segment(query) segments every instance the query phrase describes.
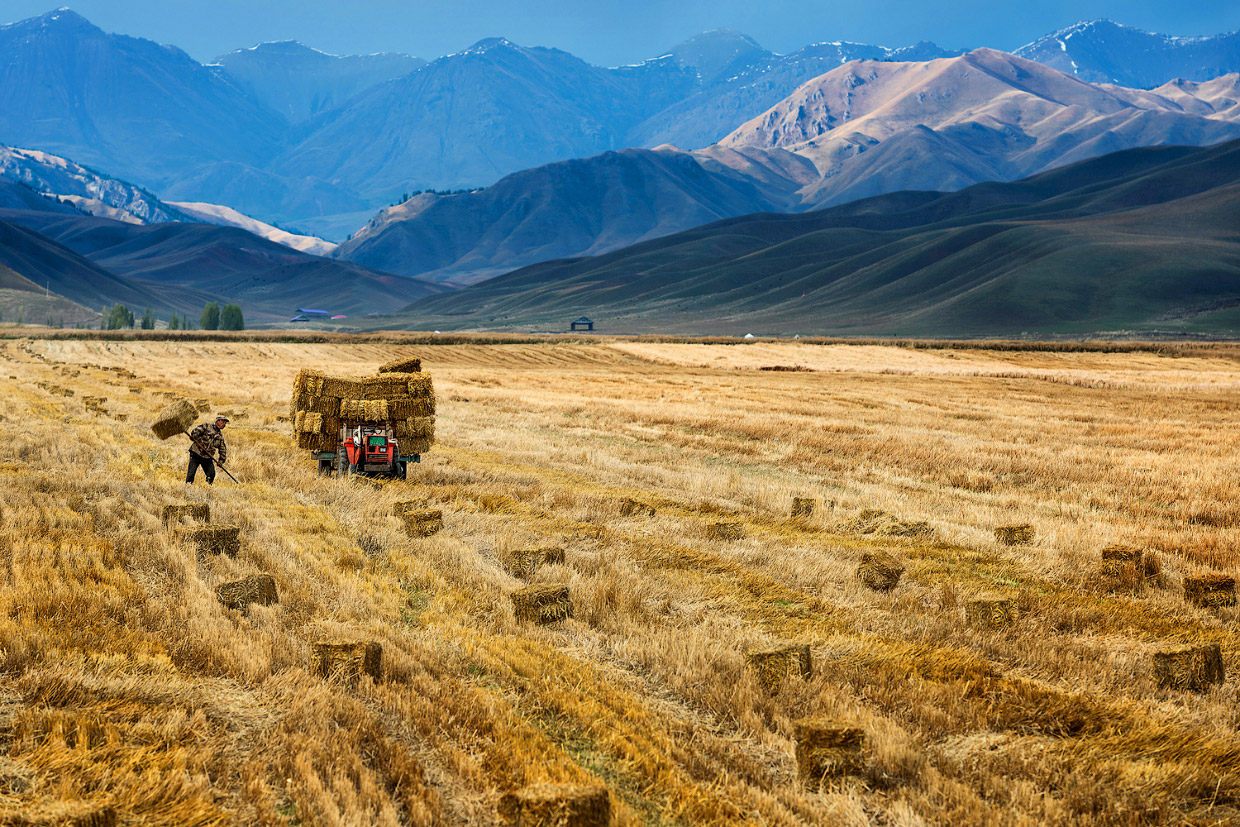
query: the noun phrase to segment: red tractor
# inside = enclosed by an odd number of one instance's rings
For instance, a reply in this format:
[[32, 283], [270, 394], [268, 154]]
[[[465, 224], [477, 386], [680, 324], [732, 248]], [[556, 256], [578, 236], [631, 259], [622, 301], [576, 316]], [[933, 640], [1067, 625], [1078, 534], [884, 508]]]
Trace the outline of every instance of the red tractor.
[[319, 462], [319, 474], [330, 475], [335, 469], [342, 477], [352, 475], [405, 479], [409, 462], [420, 463], [420, 455], [401, 455], [398, 442], [391, 426], [351, 423], [342, 423], [338, 450], [334, 452], [318, 452], [313, 455]]

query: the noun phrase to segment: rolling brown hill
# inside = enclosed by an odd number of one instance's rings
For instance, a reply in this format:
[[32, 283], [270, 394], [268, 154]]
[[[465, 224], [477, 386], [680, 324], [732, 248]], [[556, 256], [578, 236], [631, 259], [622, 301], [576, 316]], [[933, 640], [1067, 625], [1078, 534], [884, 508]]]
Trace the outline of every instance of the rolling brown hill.
[[1240, 322], [1240, 141], [1204, 149], [1177, 147], [1124, 151], [1009, 184], [981, 184], [956, 193], [914, 192], [894, 193], [802, 215], [756, 215], [728, 220], [602, 256], [542, 263], [446, 296], [421, 299], [396, 321], [413, 329], [562, 329], [571, 318], [585, 313], [607, 332], [846, 334], [960, 337], [1145, 332], [1236, 334]]

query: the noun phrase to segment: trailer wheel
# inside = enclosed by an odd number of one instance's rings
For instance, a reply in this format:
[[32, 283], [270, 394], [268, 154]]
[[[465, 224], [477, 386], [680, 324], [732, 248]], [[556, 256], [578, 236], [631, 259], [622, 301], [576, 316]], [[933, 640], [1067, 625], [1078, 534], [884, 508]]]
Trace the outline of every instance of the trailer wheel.
[[403, 461], [397, 462], [397, 475], [399, 479], [403, 480], [407, 479], [407, 463]]

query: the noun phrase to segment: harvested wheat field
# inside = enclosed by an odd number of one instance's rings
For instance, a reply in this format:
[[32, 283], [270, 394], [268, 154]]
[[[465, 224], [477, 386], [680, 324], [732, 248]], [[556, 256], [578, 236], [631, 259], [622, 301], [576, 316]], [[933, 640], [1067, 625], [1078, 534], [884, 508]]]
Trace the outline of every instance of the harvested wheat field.
[[[838, 825], [1240, 824], [1240, 612], [1232, 600], [1186, 600], [1185, 578], [1235, 578], [1240, 537], [1240, 350], [1224, 347], [1113, 353], [777, 343], [711, 345], [604, 340], [402, 347], [367, 343], [0, 341], [0, 539], [5, 587], [0, 596], [0, 823], [56, 823], [54, 812], [83, 812], [117, 825], [395, 825], [399, 824]], [[325, 478], [294, 444], [289, 414], [293, 376], [306, 365], [333, 375], [371, 375], [382, 363], [419, 357], [437, 398], [435, 446], [402, 482]], [[184, 486], [186, 439], [158, 440], [149, 424], [176, 397], [203, 398], [229, 415], [229, 467], [243, 483]], [[236, 547], [221, 554], [190, 541], [199, 526], [237, 527]], [[443, 528], [427, 537], [405, 531], [407, 510], [439, 511]], [[776, 681], [754, 664], [779, 649], [799, 653]], [[862, 577], [878, 560], [891, 574], [875, 589]], [[1028, 525], [1011, 545], [995, 529]]]

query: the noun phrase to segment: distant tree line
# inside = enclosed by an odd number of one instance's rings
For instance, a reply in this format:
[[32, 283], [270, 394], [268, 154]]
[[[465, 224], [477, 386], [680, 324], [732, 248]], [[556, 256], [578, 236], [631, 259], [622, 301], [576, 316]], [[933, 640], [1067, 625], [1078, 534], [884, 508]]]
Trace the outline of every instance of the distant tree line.
[[[245, 326], [242, 310], [238, 304], [232, 303], [221, 306], [218, 302], [209, 302], [204, 307], [197, 326], [204, 330], [244, 330]], [[112, 307], [103, 309], [100, 326], [102, 330], [132, 329], [137, 326], [144, 330], [155, 330], [158, 320], [152, 309], [147, 308], [140, 320], [136, 318], [134, 312], [123, 304], [115, 303]], [[169, 330], [195, 330], [194, 323], [186, 316], [178, 316], [174, 311], [167, 325]]]

